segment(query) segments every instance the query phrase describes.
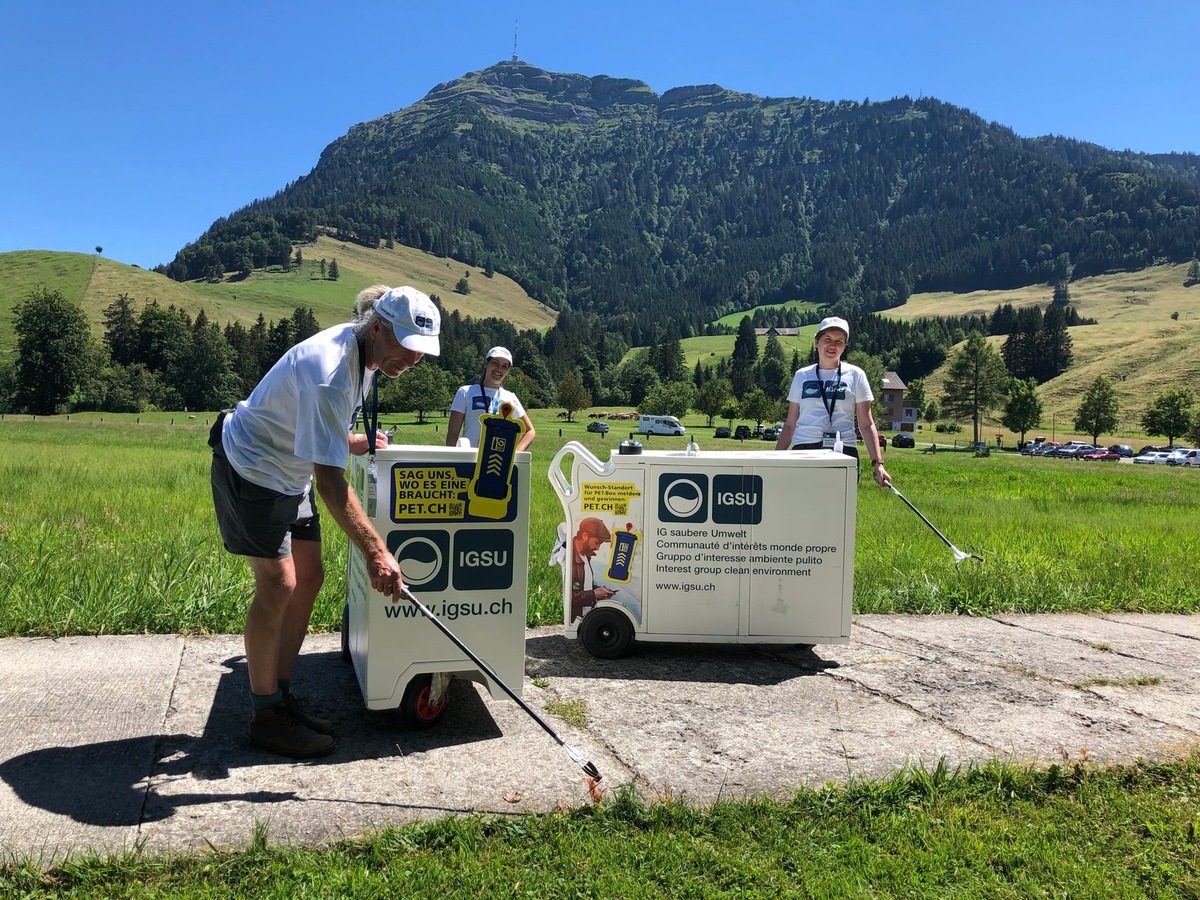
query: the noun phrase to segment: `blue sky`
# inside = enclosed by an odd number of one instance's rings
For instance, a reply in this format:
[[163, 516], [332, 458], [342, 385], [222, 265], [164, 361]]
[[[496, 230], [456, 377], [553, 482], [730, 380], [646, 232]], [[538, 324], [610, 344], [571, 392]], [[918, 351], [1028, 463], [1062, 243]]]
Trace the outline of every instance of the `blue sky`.
[[147, 267], [166, 262], [219, 218], [282, 187], [313, 169], [323, 148], [357, 124], [408, 106], [438, 84], [511, 57], [516, 23], [520, 59], [550, 71], [640, 79], [660, 94], [671, 87], [708, 83], [763, 96], [804, 96], [827, 100], [929, 96], [961, 106], [1024, 135], [1061, 134], [1118, 149], [1200, 152], [1200, 67], [1193, 61], [1200, 38], [1200, 3], [1189, 0], [943, 2], [750, 0], [739, 3], [607, 0], [587, 3], [542, 0], [318, 2], [307, 0], [201, 0], [191, 3], [8, 0], [0, 5], [0, 250], [41, 249], [87, 252], [102, 244], [106, 257]]

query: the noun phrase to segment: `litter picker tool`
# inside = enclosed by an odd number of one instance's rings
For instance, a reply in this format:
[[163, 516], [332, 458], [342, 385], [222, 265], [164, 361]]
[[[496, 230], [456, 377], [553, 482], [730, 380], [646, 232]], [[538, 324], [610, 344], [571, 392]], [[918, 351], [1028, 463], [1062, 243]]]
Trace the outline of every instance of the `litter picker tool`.
[[888, 480], [885, 485], [897, 496], [950, 548], [954, 555], [956, 569], [964, 559], [973, 559], [983, 562], [982, 557], [961, 551], [950, 541]]
[[481, 671], [497, 685], [547, 732], [594, 783], [598, 783], [602, 777], [597, 767], [563, 739], [540, 715], [509, 687], [491, 667], [463, 643], [434, 613], [412, 594], [406, 586], [401, 586], [401, 593], [418, 611], [428, 619], [461, 651], [477, 665]]

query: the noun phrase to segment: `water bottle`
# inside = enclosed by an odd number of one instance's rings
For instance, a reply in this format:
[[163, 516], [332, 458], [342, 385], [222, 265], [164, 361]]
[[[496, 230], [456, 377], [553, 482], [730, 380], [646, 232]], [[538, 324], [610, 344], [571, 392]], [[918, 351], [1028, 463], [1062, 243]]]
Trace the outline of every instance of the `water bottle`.
[[699, 448], [697, 443], [692, 439], [690, 439], [686, 447], [686, 455], [689, 457], [696, 457], [699, 453]]

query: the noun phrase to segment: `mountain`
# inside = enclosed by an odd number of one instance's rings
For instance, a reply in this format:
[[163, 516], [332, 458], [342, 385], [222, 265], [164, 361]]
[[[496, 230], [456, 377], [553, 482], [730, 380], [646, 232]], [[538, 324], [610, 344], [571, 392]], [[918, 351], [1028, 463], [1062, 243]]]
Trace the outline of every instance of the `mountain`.
[[968, 111], [930, 98], [864, 102], [758, 97], [708, 85], [674, 88], [659, 96], [641, 81], [548, 72], [523, 62], [504, 62], [438, 86], [411, 107], [356, 126], [325, 149], [314, 169], [277, 193], [217, 222], [162, 270], [180, 281], [279, 262], [292, 244], [322, 233], [370, 246], [400, 243], [504, 273], [549, 307], [590, 311], [610, 319], [637, 345], [668, 325], [686, 336], [721, 315], [769, 302], [813, 299], [856, 312], [898, 307], [913, 292], [1005, 289], [1191, 259], [1200, 243], [1200, 168], [1194, 155], [1141, 155], [1060, 138], [1025, 139]]

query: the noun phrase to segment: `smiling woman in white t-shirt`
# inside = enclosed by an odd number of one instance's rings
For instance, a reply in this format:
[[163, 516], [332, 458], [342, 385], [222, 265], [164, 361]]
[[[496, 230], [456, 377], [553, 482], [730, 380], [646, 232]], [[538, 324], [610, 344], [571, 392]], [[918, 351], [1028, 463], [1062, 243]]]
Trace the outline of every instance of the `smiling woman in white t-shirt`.
[[841, 361], [848, 343], [849, 325], [843, 318], [827, 317], [820, 323], [815, 339], [818, 355], [818, 363], [799, 369], [795, 374], [788, 396], [788, 411], [784, 426], [777, 440], [776, 449], [832, 449], [859, 458], [854, 436], [856, 419], [871, 461], [874, 480], [882, 487], [892, 480], [884, 467], [876, 426], [871, 409], [874, 398], [865, 372], [861, 368]]
[[536, 435], [533, 425], [520, 401], [514, 393], [502, 387], [502, 383], [510, 370], [513, 362], [512, 354], [507, 348], [498, 346], [487, 352], [479, 383], [464, 385], [459, 388], [451, 405], [446, 441], [446, 446], [455, 446], [460, 436], [465, 437], [471, 447], [478, 447], [481, 434], [480, 417], [485, 414], [499, 414], [503, 403], [509, 403], [512, 407], [512, 418], [523, 422], [526, 429], [516, 447], [516, 451], [525, 451]]

